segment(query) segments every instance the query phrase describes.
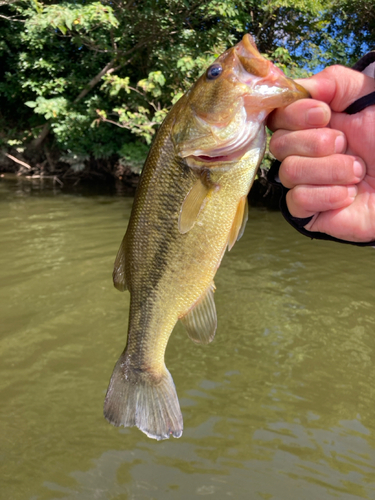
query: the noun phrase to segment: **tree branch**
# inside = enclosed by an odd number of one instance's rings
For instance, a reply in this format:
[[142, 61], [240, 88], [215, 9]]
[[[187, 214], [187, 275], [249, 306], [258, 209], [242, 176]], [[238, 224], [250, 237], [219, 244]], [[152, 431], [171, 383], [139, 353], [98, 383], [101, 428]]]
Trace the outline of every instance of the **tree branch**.
[[[117, 70], [121, 68], [130, 62], [132, 58], [129, 59], [125, 62], [119, 65], [115, 68], [113, 68], [116, 61], [116, 56], [90, 81], [73, 102], [76, 103], [86, 96], [89, 91], [99, 82], [104, 75], [108, 73], [112, 73]], [[150, 42], [155, 37], [151, 37], [147, 39], [140, 42], [130, 49], [123, 53], [118, 54], [123, 57], [128, 55]]]
[[25, 23], [25, 20], [17, 19], [14, 17], [8, 17], [1, 14], [0, 13], [0, 18], [7, 19], [5, 20], [20, 22]]
[[15, 162], [27, 168], [27, 169], [31, 169], [31, 166], [24, 162], [11, 155], [7, 153], [5, 153], [5, 157], [6, 156]]
[[47, 121], [43, 126], [42, 130], [38, 137], [31, 142], [30, 147], [35, 149], [39, 148], [48, 135], [50, 130], [50, 123]]
[[87, 95], [87, 94], [101, 79], [110, 69], [112, 69], [115, 63], [115, 59], [114, 59], [108, 63], [87, 85], [81, 92], [73, 102], [76, 103], [78, 102]]
[[20, 0], [0, 0], [0, 7], [6, 5], [10, 5], [19, 1]]

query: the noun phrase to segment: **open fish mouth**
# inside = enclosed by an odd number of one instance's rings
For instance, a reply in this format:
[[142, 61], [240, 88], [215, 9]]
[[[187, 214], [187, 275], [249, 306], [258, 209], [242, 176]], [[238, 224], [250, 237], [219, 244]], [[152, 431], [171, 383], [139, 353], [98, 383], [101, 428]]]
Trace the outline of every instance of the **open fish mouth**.
[[226, 127], [210, 126], [210, 135], [212, 139], [210, 147], [204, 147], [200, 149], [185, 147], [180, 156], [197, 158], [201, 161], [207, 162], [230, 161], [235, 161], [242, 157], [250, 148], [253, 141], [259, 132], [260, 125], [265, 119], [267, 115], [266, 111], [262, 110], [252, 114], [248, 113], [246, 107], [242, 105], [233, 122]]
[[226, 142], [227, 143], [221, 143], [220, 146], [211, 150], [198, 150], [188, 157], [195, 158], [202, 162], [208, 163], [217, 162], [236, 162], [246, 154], [250, 150], [255, 137], [257, 137], [260, 127], [254, 125], [258, 124], [250, 120], [245, 122], [244, 126], [240, 129], [240, 133]]
[[[288, 95], [287, 101], [291, 102], [298, 99], [311, 97], [306, 89], [286, 76], [281, 69], [265, 58], [260, 54], [251, 35], [245, 34], [241, 42], [232, 49], [240, 62], [239, 69], [236, 74], [241, 82], [253, 88], [249, 95], [250, 98], [254, 96], [266, 98], [284, 93]], [[268, 104], [268, 102], [262, 102], [263, 106]], [[248, 103], [245, 97], [245, 105]]]
[[[265, 121], [268, 114], [275, 108], [285, 106], [299, 99], [309, 97], [308, 92], [302, 87], [289, 78], [270, 61], [264, 58], [259, 52], [251, 36], [246, 34], [241, 42], [218, 58], [211, 68], [220, 69], [218, 77], [206, 79], [206, 86], [210, 85], [209, 81], [219, 82], [221, 78], [230, 82], [237, 87], [237, 91], [233, 91], [233, 100], [226, 109], [224, 104], [229, 100], [223, 91], [222, 98], [218, 99], [217, 107], [204, 108], [197, 99], [191, 109], [192, 116], [191, 121], [200, 135], [184, 136], [178, 146], [178, 154], [184, 158], [195, 158], [204, 163], [236, 161], [253, 147], [253, 143]], [[231, 92], [231, 88], [227, 86], [227, 91]]]

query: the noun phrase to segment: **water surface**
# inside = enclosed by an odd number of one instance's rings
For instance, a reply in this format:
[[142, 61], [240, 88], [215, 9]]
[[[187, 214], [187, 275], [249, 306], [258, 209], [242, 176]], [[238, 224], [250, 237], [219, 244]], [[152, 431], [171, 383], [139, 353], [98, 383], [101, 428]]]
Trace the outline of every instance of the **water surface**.
[[286, 225], [279, 213], [252, 208], [245, 235], [225, 257], [215, 280], [219, 330], [212, 345], [202, 347], [191, 343], [180, 324], [176, 327], [167, 348], [167, 365], [174, 378], [184, 418], [185, 431], [181, 439], [158, 442], [149, 439], [137, 429], [112, 428], [102, 417], [103, 399], [114, 364], [125, 345], [129, 295], [113, 288], [111, 280], [112, 265], [130, 214], [132, 199], [99, 191], [67, 190], [56, 185], [34, 185], [26, 180], [0, 178], [0, 498], [16, 500], [108, 500], [189, 500], [206, 496], [220, 500], [231, 498], [260, 500], [375, 499], [375, 379], [374, 250], [308, 240]]

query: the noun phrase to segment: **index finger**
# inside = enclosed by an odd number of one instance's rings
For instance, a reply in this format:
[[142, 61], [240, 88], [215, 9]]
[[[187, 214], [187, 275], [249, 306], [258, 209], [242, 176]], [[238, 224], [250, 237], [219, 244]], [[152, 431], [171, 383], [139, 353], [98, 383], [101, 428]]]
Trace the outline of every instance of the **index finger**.
[[338, 112], [342, 112], [351, 104], [359, 98], [364, 96], [374, 91], [374, 79], [371, 77], [357, 71], [339, 65], [335, 65], [326, 68], [322, 71], [306, 79], [295, 80], [304, 86], [310, 93], [313, 98], [325, 102], [330, 105], [332, 110]]
[[272, 131], [279, 129], [283, 129], [292, 131], [305, 129], [327, 127], [331, 117], [331, 112], [330, 108], [326, 103], [312, 99], [303, 99], [295, 102], [284, 108], [279, 108], [270, 114], [267, 121], [267, 127]]

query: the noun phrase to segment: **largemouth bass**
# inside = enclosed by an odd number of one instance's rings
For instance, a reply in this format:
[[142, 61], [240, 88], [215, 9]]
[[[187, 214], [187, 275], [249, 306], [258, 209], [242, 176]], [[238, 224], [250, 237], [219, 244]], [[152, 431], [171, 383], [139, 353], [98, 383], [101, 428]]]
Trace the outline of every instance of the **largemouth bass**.
[[286, 76], [259, 53], [251, 36], [246, 34], [240, 43], [223, 53], [173, 107], [160, 128], [151, 148], [140, 179], [128, 227], [116, 258], [113, 276], [115, 286], [120, 290], [128, 289], [131, 295], [127, 344], [114, 369], [105, 399], [104, 414], [108, 421], [116, 426], [136, 426], [148, 436], [159, 440], [183, 435], [183, 420], [173, 380], [165, 365], [164, 356], [167, 342], [176, 323], [180, 318], [193, 342], [210, 343], [215, 335], [217, 320], [214, 298], [214, 277], [226, 249], [230, 249], [242, 235], [247, 219], [247, 196], [264, 153], [266, 140], [264, 120], [272, 110], [309, 95], [305, 90]]

